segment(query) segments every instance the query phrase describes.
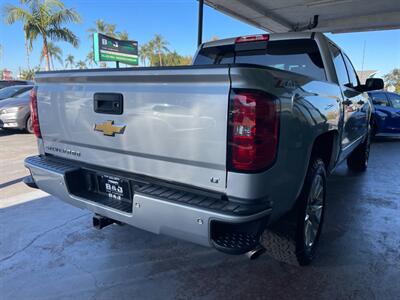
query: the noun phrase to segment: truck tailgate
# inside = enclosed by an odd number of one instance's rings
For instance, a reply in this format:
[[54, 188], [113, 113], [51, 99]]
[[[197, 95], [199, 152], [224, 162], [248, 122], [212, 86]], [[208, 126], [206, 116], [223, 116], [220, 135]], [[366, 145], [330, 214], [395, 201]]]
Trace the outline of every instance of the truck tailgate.
[[[39, 73], [36, 78], [38, 87], [37, 94], [40, 126], [46, 153], [95, 165], [158, 178], [169, 181], [192, 185], [222, 192], [226, 185], [227, 118], [230, 84], [228, 66], [218, 67], [197, 67], [150, 69], [103, 70]], [[107, 93], [121, 94], [123, 98], [123, 114], [95, 112], [94, 97], [96, 93], [104, 98], [111, 97]]]

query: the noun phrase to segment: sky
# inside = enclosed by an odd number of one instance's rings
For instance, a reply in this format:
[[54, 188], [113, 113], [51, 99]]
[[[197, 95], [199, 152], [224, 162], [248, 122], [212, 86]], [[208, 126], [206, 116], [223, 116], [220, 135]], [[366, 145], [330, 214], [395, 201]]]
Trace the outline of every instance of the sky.
[[[80, 38], [80, 45], [76, 49], [63, 41], [56, 44], [62, 48], [64, 58], [69, 54], [73, 55], [76, 61], [85, 59], [92, 46], [87, 30], [93, 27], [96, 19], [102, 19], [106, 22], [116, 24], [118, 31], [127, 30], [131, 38], [138, 41], [139, 45], [147, 42], [157, 33], [162, 35], [169, 43], [169, 50], [175, 50], [182, 55], [194, 55], [197, 45], [197, 10], [198, 6], [196, 0], [64, 0], [66, 7], [75, 9], [81, 16], [82, 20], [81, 24], [71, 24], [67, 26]], [[363, 50], [365, 46], [364, 70], [372, 69], [379, 71], [378, 75], [384, 75], [394, 68], [400, 68], [400, 30], [390, 30], [359, 33], [337, 34], [329, 34], [327, 35], [347, 53], [357, 70], [362, 70]], [[1, 19], [0, 26], [0, 43], [3, 49], [0, 59], [0, 69], [6, 68], [13, 71], [15, 77], [18, 73], [19, 68], [23, 69], [27, 67], [22, 28], [22, 24], [6, 25]], [[205, 5], [204, 14], [204, 27], [203, 40], [209, 40], [214, 36], [222, 38], [258, 33], [262, 33], [261, 30], [225, 15]], [[34, 48], [30, 56], [31, 67], [38, 65], [42, 43], [40, 37], [34, 44]], [[18, 4], [19, 0], [0, 0], [3, 20], [3, 7], [7, 4]], [[55, 68], [62, 68], [61, 64], [55, 62]]]

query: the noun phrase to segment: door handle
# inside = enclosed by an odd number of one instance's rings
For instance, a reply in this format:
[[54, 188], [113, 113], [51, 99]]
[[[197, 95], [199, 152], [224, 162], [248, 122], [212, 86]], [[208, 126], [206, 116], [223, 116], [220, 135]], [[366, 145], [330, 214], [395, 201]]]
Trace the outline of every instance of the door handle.
[[95, 93], [94, 96], [94, 111], [97, 113], [108, 114], [112, 114], [119, 115], [123, 113], [123, 95], [118, 93]]
[[343, 104], [347, 106], [350, 106], [352, 103], [352, 101], [348, 99], [347, 99], [343, 101]]
[[361, 100], [356, 103], [359, 105], [363, 105], [365, 102]]

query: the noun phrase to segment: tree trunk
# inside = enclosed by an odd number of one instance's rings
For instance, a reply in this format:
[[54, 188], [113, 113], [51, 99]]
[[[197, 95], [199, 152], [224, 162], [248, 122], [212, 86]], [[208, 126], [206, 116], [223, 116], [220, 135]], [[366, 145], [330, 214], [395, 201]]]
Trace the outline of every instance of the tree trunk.
[[162, 65], [162, 58], [160, 50], [158, 53], [160, 64], [160, 68]]
[[45, 59], [45, 69], [46, 71], [50, 71], [50, 60], [48, 50], [47, 44], [47, 40], [45, 36], [43, 38], [43, 52]]
[[30, 70], [30, 58], [28, 43], [27, 39], [25, 37], [25, 43], [26, 57], [28, 70]]

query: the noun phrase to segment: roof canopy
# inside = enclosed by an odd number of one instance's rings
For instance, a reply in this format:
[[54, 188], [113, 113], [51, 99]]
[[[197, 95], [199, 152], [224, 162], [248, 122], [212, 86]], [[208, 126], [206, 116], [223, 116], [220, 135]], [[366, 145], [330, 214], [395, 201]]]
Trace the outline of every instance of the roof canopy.
[[[269, 32], [280, 32], [313, 30], [314, 31], [339, 33], [378, 30], [396, 29], [400, 28], [400, 0], [204, 0], [205, 3], [219, 11]], [[318, 24], [315, 28], [311, 28], [314, 20], [318, 15]]]

